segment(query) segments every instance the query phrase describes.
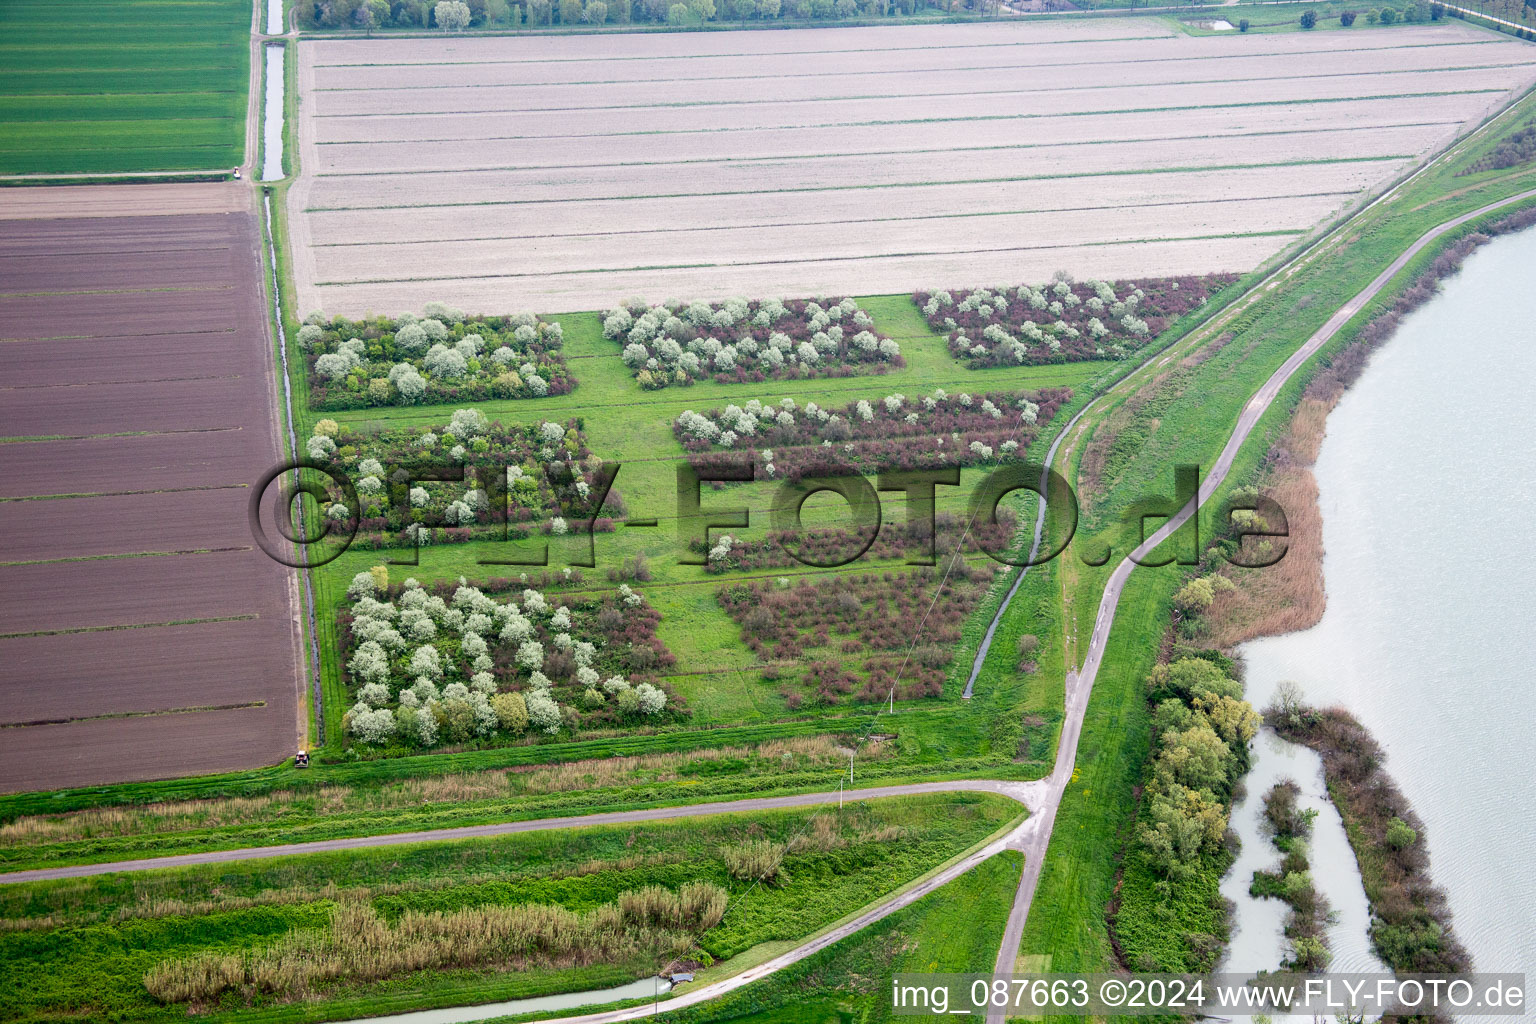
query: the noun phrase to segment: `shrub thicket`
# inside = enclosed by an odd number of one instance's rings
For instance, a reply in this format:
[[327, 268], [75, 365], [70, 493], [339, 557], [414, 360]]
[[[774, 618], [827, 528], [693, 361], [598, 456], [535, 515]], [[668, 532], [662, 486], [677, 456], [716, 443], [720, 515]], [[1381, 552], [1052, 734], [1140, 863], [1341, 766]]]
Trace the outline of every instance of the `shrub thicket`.
[[357, 321], [315, 313], [308, 318], [295, 339], [307, 355], [311, 409], [340, 410], [377, 406], [475, 402], [493, 399], [530, 398], [567, 394], [576, 385], [562, 354], [563, 333], [559, 322], [543, 322], [530, 314], [472, 317], [440, 304], [428, 304], [425, 317], [406, 314], [396, 319], [377, 316]]
[[915, 292], [914, 299], [933, 328], [947, 333], [950, 351], [973, 368], [1122, 358], [1162, 332], [1169, 323], [1205, 302], [1208, 296], [1236, 280], [1235, 274], [1223, 274], [1116, 282], [1075, 282], [1060, 272], [1052, 283], [1037, 287]]
[[613, 530], [612, 517], [625, 514], [621, 495], [611, 487], [598, 508], [597, 477], [580, 419], [505, 426], [472, 409], [460, 409], [443, 425], [357, 432], [330, 419], [321, 419], [304, 447], [307, 459], [341, 471], [357, 490], [357, 508], [327, 506], [326, 513], [340, 524], [355, 524], [359, 532], [352, 546], [366, 549], [498, 537], [521, 539], [538, 529], [545, 533]]
[[766, 380], [845, 376], [905, 366], [898, 343], [874, 330], [872, 318], [851, 299], [749, 301], [737, 298], [717, 304], [670, 302], [652, 307], [636, 298], [605, 314], [602, 332], [622, 346], [622, 360], [633, 370], [642, 388], [655, 389], [710, 379], [722, 382], [761, 382]]
[[1328, 901], [1317, 890], [1312, 879], [1306, 841], [1311, 834], [1317, 811], [1299, 808], [1300, 787], [1291, 779], [1277, 782], [1264, 797], [1265, 825], [1283, 858], [1277, 870], [1256, 870], [1250, 886], [1251, 896], [1281, 899], [1290, 906], [1283, 932], [1291, 943], [1290, 953], [1281, 966], [1283, 970], [1316, 973], [1323, 971], [1331, 960], [1327, 939]]
[[[626, 584], [601, 597], [586, 596], [563, 603], [530, 586], [501, 602], [467, 584], [426, 588], [409, 578], [400, 588], [380, 589], [374, 573], [358, 573], [348, 591], [354, 601], [337, 612], [345, 655], [343, 680], [357, 701], [344, 719], [348, 732], [361, 743], [421, 748], [514, 738], [525, 728], [550, 735], [568, 727], [602, 727], [684, 714], [658, 677], [676, 659], [656, 635], [660, 614]], [[522, 697], [521, 707], [500, 697], [513, 691]]]
[[1499, 141], [1492, 151], [1457, 172], [1457, 177], [1492, 170], [1500, 170], [1526, 164], [1536, 159], [1536, 118], [1526, 122], [1523, 126]]
[[1422, 823], [1385, 769], [1386, 754], [1369, 732], [1343, 708], [1317, 709], [1295, 702], [1266, 709], [1266, 719], [1282, 737], [1307, 745], [1320, 753], [1329, 790], [1344, 818], [1372, 911], [1371, 937], [1376, 950], [1386, 964], [1399, 973], [1453, 973], [1471, 970], [1471, 957], [1452, 931], [1449, 908], [1443, 891], [1431, 882]]
[[786, 398], [777, 402], [752, 399], [742, 406], [730, 405], [701, 414], [686, 409], [673, 423], [674, 434], [686, 449], [699, 454], [691, 461], [700, 472], [741, 463], [739, 452], [755, 452], [757, 475], [796, 481], [805, 476], [833, 476], [894, 469], [949, 468], [1021, 460], [1029, 444], [1073, 393], [1068, 388], [1047, 388], [1028, 392], [948, 393], [942, 389], [917, 399], [896, 392], [876, 401], [859, 399], [835, 410]]
[[584, 912], [543, 904], [471, 907], [448, 913], [406, 911], [392, 927], [369, 904], [347, 902], [336, 907], [328, 931], [296, 930], [264, 950], [248, 954], [209, 954], [161, 963], [145, 975], [144, 984], [152, 996], [164, 1003], [210, 1003], [233, 991], [250, 1000], [267, 997], [288, 1000], [310, 997], [334, 986], [378, 981], [423, 970], [558, 967], [650, 960], [656, 964], [691, 950], [698, 936], [718, 924], [726, 910], [726, 891], [711, 883], [694, 881], [673, 892], [656, 886], [620, 893], [616, 901]]

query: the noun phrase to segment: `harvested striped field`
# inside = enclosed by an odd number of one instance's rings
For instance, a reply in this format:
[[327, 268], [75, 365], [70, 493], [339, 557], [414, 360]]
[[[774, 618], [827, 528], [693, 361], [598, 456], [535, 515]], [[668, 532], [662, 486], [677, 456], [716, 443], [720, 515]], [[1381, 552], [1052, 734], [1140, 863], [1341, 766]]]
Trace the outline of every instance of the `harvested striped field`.
[[258, 551], [246, 520], [250, 486], [278, 460], [275, 390], [262, 296], [257, 227], [250, 211], [228, 212], [231, 192], [220, 184], [97, 197], [93, 188], [6, 191], [0, 223], [0, 480], [0, 530], [8, 539], [0, 569], [0, 790], [55, 788], [269, 765], [292, 753], [298, 733], [297, 621], [288, 572]]
[[399, 313], [439, 298], [465, 308], [532, 308], [556, 312], [609, 307], [628, 294], [719, 298], [734, 294], [869, 294], [1045, 278], [1058, 267], [1082, 276], [1125, 277], [1249, 270], [1375, 184], [1388, 179], [1536, 78], [1525, 46], [1456, 24], [1305, 34], [1182, 37], [1152, 19], [1049, 23], [828, 29], [809, 32], [307, 41], [299, 45], [301, 178], [289, 195], [300, 311]]

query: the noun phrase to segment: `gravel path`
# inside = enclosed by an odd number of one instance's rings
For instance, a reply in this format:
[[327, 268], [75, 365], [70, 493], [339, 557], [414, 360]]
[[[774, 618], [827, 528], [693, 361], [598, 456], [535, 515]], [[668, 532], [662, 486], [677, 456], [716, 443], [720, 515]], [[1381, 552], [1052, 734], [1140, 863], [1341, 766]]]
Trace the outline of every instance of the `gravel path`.
[[[565, 828], [637, 823], [708, 815], [816, 806], [840, 801], [845, 795], [835, 791], [615, 812], [318, 841], [32, 870], [0, 874], [0, 884], [16, 883], [273, 858], [286, 856], [363, 849], [436, 841], [492, 837]], [[849, 792], [846, 798], [861, 800], [939, 792], [991, 792], [1009, 796], [1032, 809], [1039, 799], [1041, 784], [985, 780], [956, 780], [952, 781], [863, 788]]]

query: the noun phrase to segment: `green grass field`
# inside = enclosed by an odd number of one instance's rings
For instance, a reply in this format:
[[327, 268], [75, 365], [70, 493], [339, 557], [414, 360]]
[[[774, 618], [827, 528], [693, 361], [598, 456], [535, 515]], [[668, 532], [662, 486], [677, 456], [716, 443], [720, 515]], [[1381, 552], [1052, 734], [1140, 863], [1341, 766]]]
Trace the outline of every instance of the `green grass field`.
[[988, 969], [1006, 924], [1007, 911], [1022, 868], [1022, 856], [1012, 851], [997, 855], [923, 899], [812, 957], [714, 1002], [680, 1011], [664, 1012], [656, 1019], [674, 1024], [840, 1024], [844, 1022], [933, 1021], [954, 1017], [894, 1015], [890, 997], [892, 976], [903, 973], [961, 973]]
[[[620, 893], [654, 885], [675, 891], [688, 882], [706, 881], [722, 887], [730, 898], [722, 921], [698, 938], [693, 957], [729, 970], [731, 959], [765, 944], [794, 942], [878, 899], [985, 840], [1020, 816], [1018, 804], [989, 794], [944, 794], [848, 804], [846, 808], [730, 815], [638, 826], [614, 826], [190, 868], [140, 877], [104, 875], [84, 880], [9, 886], [0, 892], [0, 953], [7, 965], [6, 1019], [155, 1021], [185, 1018], [185, 1007], [159, 1005], [139, 980], [155, 964], [206, 953], [258, 952], [293, 930], [324, 929], [339, 905], [367, 905], [386, 923], [410, 912], [451, 914], [465, 909], [540, 904], [584, 912], [614, 902]], [[225, 996], [216, 1007], [222, 1019], [275, 1021], [313, 1020], [610, 986], [644, 976], [661, 965], [640, 958], [567, 967], [556, 963], [517, 971], [466, 968], [417, 971], [369, 984], [341, 984], [325, 992], [324, 1009], [271, 996]], [[782, 878], [768, 885], [732, 876], [721, 852], [750, 839], [785, 846]]]
[[233, 0], [135, 0], [107, 5], [70, 2], [51, 4], [30, 0], [12, 0], [0, 7], [0, 174], [57, 174], [218, 169], [236, 166], [243, 161], [248, 88], [251, 5]]
[[[595, 539], [596, 569], [584, 570], [592, 590], [612, 589], [604, 573], [638, 554], [646, 554], [656, 579], [636, 586], [663, 615], [658, 635], [679, 659], [669, 682], [690, 705], [693, 728], [783, 720], [787, 706], [778, 686], [759, 679], [739, 631], [715, 600], [715, 589], [740, 574], [709, 575], [699, 566], [679, 564], [675, 465], [685, 452], [672, 434], [672, 421], [686, 409], [702, 411], [755, 397], [768, 401], [786, 397], [837, 407], [860, 398], [875, 401], [896, 391], [916, 397], [941, 387], [951, 392], [1067, 386], [1075, 388], [1074, 408], [1123, 368], [1119, 364], [1098, 362], [970, 371], [948, 354], [943, 337], [931, 330], [907, 295], [860, 298], [880, 330], [899, 341], [908, 366], [882, 375], [772, 382], [747, 387], [706, 382], [685, 388], [644, 391], [618, 357], [619, 345], [602, 337], [599, 314], [561, 315], [566, 356], [579, 383], [573, 393], [559, 398], [478, 403], [488, 417], [518, 424], [580, 415], [591, 449], [603, 458], [623, 464], [615, 483], [633, 517], [658, 519], [662, 529], [634, 530], [624, 527]], [[333, 616], [353, 575], [388, 558], [407, 558], [408, 552], [352, 550], [315, 573], [326, 697], [326, 746], [338, 744], [347, 698], [340, 681]], [[518, 568], [480, 565], [481, 558], [500, 557], [490, 543], [425, 547], [416, 566], [392, 568], [396, 580], [410, 575], [424, 581], [516, 575]], [[315, 420], [325, 415], [355, 429], [404, 424], [442, 425], [453, 406], [392, 407], [332, 413], [311, 412], [296, 393], [301, 438], [307, 437]], [[705, 508], [744, 505], [751, 511], [751, 528], [728, 531], [739, 540], [765, 537], [777, 482], [763, 481], [702, 493]], [[983, 469], [965, 469], [960, 487], [938, 489], [938, 512], [964, 516]], [[846, 513], [842, 500], [825, 495], [806, 504], [804, 522], [808, 525], [845, 525]], [[898, 564], [858, 563], [845, 569], [818, 570], [804, 565], [765, 573], [794, 578], [902, 567]], [[907, 513], [901, 494], [885, 494], [881, 500], [884, 521], [903, 522]], [[550, 545], [550, 567], [556, 570], [585, 540]], [[1034, 443], [1039, 452], [1071, 412], [1063, 410]], [[990, 616], [990, 608], [973, 616], [977, 638]], [[989, 564], [985, 555], [973, 555], [972, 564]], [[953, 703], [959, 690], [935, 703]]]

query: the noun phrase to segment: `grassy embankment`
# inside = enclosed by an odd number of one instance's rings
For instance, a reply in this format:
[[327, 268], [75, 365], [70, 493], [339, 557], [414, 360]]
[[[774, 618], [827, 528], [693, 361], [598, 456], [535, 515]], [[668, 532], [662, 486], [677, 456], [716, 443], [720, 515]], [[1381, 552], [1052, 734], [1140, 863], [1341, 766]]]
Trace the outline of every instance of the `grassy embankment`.
[[148, 0], [107, 6], [79, 3], [50, 4], [13, 0], [0, 9], [0, 158], [0, 174], [81, 173], [228, 169], [243, 161], [249, 68], [250, 3], [222, 0], [194, 5]]
[[845, 1021], [931, 1021], [938, 1017], [893, 1016], [890, 1005], [891, 978], [898, 973], [968, 972], [984, 969], [993, 957], [1006, 923], [1009, 895], [1016, 887], [1023, 861], [1019, 854], [1005, 851], [918, 902], [822, 952], [717, 1001], [657, 1017], [671, 1024], [723, 1024], [728, 1021], [756, 1024], [841, 1024]]
[[[642, 825], [559, 830], [495, 838], [336, 853], [12, 886], [0, 888], [0, 952], [8, 966], [6, 1019], [155, 1021], [185, 1018], [185, 1006], [159, 1004], [143, 989], [142, 976], [158, 964], [206, 954], [254, 955], [280, 941], [313, 941], [290, 933], [326, 929], [339, 909], [368, 907], [389, 927], [408, 914], [456, 914], [536, 903], [584, 913], [616, 901], [621, 893], [658, 885], [675, 892], [689, 882], [707, 882], [725, 888], [730, 898], [720, 923], [702, 934], [683, 960], [718, 962], [715, 973], [732, 973], [741, 954], [789, 945], [907, 885], [1015, 823], [1022, 810], [1012, 800], [987, 794], [942, 794], [852, 803], [848, 807], [730, 815]], [[228, 993], [212, 1007], [215, 1020], [308, 1021], [618, 985], [664, 966], [667, 960], [636, 954], [616, 962], [543, 962], [538, 957], [509, 973], [503, 961], [395, 973], [378, 981], [342, 981], [313, 988], [319, 1001], [292, 1002], [295, 993], [250, 996]], [[726, 853], [749, 842], [766, 843], [783, 855], [780, 873], [759, 884], [728, 867]]]
[[[1457, 179], [1452, 175], [1492, 147], [1500, 135], [1522, 123], [1534, 104], [1529, 96], [1518, 104], [1524, 113], [1507, 116], [1475, 143], [1460, 143], [1387, 203], [1367, 211], [1285, 274], [1278, 286], [1240, 308], [1228, 322], [1190, 337], [1189, 350], [1199, 356], [1134, 378], [1105, 412], [1115, 409], [1141, 384], [1167, 373], [1151, 390], [1161, 398], [1127, 414], [1119, 425], [1119, 449], [1133, 454], [1105, 472], [1086, 518], [1082, 551], [1101, 555], [1107, 542], [1122, 554], [1130, 548], [1113, 519], [1145, 495], [1172, 492], [1172, 466], [1182, 463], [1210, 464], [1225, 442], [1242, 406], [1263, 381], [1338, 308], [1427, 230], [1440, 223], [1536, 185], [1536, 169], [1486, 173]], [[1085, 722], [1076, 774], [1065, 796], [1023, 944], [1024, 954], [1046, 957], [1056, 970], [1095, 969], [1111, 963], [1111, 952], [1102, 912], [1111, 898], [1123, 831], [1134, 818], [1134, 794], [1148, 750], [1149, 726], [1142, 683], [1158, 655], [1167, 628], [1169, 600], [1186, 570], [1174, 566], [1136, 571], [1125, 588]], [[1311, 366], [1294, 376], [1241, 451], [1218, 498], [1254, 478], [1261, 457], [1285, 428], [1308, 379], [1368, 322], [1386, 309], [1454, 237], [1447, 237], [1419, 254], [1342, 330]], [[1090, 631], [1103, 583], [1114, 562], [1096, 570], [1071, 557], [1063, 560], [1065, 614], [1070, 637]], [[1203, 536], [1213, 535], [1216, 501], [1201, 515]], [[1083, 458], [1080, 447], [1073, 458], [1074, 478]]]

